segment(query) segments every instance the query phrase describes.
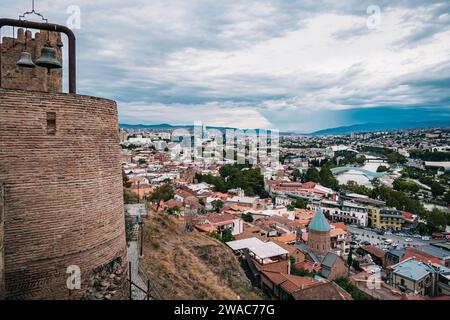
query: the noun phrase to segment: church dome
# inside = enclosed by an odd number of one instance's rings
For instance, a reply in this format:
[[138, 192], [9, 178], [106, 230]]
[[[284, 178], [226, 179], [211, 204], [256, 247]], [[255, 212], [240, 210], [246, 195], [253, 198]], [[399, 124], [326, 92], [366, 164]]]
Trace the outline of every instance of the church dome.
[[323, 212], [321, 208], [319, 208], [316, 213], [308, 227], [309, 230], [320, 231], [325, 232], [330, 230], [331, 229], [330, 225]]

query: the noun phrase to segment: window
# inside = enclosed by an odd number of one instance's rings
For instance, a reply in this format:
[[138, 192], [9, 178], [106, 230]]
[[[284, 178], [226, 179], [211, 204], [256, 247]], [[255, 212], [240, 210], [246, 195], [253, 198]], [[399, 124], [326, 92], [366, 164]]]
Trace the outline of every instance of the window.
[[47, 112], [47, 134], [50, 135], [55, 135], [56, 133], [56, 113], [54, 112]]

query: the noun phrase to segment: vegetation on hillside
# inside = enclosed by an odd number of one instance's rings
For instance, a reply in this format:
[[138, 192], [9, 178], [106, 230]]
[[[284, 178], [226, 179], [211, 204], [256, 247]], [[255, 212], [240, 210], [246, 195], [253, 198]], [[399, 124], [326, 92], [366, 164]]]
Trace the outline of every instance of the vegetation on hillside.
[[221, 192], [226, 192], [230, 189], [238, 188], [242, 188], [247, 196], [254, 196], [258, 195], [262, 198], [267, 198], [268, 194], [264, 188], [264, 179], [259, 168], [253, 168], [249, 165], [225, 165], [220, 168], [220, 176], [196, 174], [196, 179], [200, 182], [205, 182], [214, 185], [216, 191]]
[[150, 277], [165, 299], [172, 300], [178, 300], [182, 299], [191, 300], [195, 299], [204, 300], [257, 299], [261, 299], [259, 291], [253, 288], [245, 273], [236, 257], [230, 249], [220, 242], [197, 231], [185, 232], [184, 223], [179, 221], [175, 217], [160, 213], [151, 213], [150, 218], [144, 219], [144, 257], [141, 263], [142, 268]]
[[433, 152], [417, 150], [413, 150], [409, 153], [411, 158], [419, 159], [425, 161], [450, 161], [450, 152]]
[[381, 155], [385, 157], [386, 157], [388, 163], [391, 164], [399, 163], [403, 164], [407, 162], [407, 160], [404, 156], [393, 150], [386, 148], [378, 147], [366, 146], [365, 146], [361, 148], [363, 152], [369, 152]]
[[335, 283], [337, 284], [351, 295], [354, 300], [374, 300], [374, 298], [361, 290], [353, 284], [350, 282], [348, 278], [341, 277], [334, 280]]

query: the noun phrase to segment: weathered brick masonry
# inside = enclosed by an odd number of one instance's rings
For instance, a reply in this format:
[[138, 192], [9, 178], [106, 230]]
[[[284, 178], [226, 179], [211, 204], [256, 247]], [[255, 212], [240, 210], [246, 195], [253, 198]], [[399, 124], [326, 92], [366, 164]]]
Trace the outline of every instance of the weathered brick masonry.
[[[61, 48], [57, 46], [58, 41], [61, 37], [60, 33], [43, 31], [35, 33], [33, 38], [30, 30], [26, 32], [22, 29], [18, 29], [17, 34], [17, 38], [3, 37], [0, 47], [0, 51], [2, 55], [2, 88], [13, 89], [20, 89], [36, 91], [58, 92], [62, 92], [62, 69], [56, 69], [52, 70], [49, 76], [46, 69], [41, 67], [29, 68], [18, 67], [16, 64], [20, 57], [22, 50], [30, 53], [34, 62], [40, 57], [41, 51], [48, 39], [56, 52], [57, 59], [62, 63], [62, 52]], [[26, 47], [24, 42], [27, 38]]]
[[121, 257], [125, 269], [127, 264], [123, 211], [123, 196], [116, 102], [93, 97], [69, 94], [25, 91], [0, 88], [0, 183], [4, 183], [4, 230], [0, 227], [0, 248], [4, 237], [4, 276], [7, 298], [35, 298], [48, 299], [78, 297], [83, 291], [72, 292], [71, 297], [65, 283], [67, 279], [66, 268], [71, 265], [79, 265], [83, 274], [83, 289], [88, 285], [87, 281], [93, 269], [109, 262], [116, 257]]
[[0, 298], [5, 296], [4, 270], [4, 244], [3, 246], [4, 240], [4, 196], [3, 198], [4, 190], [4, 186], [1, 182], [0, 185]]

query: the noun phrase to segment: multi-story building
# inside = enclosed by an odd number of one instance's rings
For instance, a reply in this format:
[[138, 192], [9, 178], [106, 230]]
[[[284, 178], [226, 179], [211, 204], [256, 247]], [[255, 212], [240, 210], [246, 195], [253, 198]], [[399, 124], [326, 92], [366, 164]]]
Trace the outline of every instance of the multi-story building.
[[325, 199], [321, 201], [320, 205], [323, 209], [325, 214], [326, 214], [335, 222], [343, 222], [349, 224], [354, 224], [366, 227], [368, 224], [368, 208], [364, 206], [348, 201], [331, 201]]
[[391, 209], [383, 209], [379, 211], [379, 227], [382, 229], [389, 229], [397, 231], [400, 231], [405, 221], [403, 216], [401, 212], [399, 210]]
[[369, 219], [372, 226], [380, 229], [387, 230], [391, 230], [400, 231], [405, 221], [404, 217], [401, 212], [401, 211], [393, 209], [379, 209], [372, 206], [369, 210]]
[[405, 293], [412, 293], [424, 296], [449, 295], [450, 291], [450, 269], [431, 263], [425, 263], [412, 257], [394, 265], [387, 269], [388, 283], [393, 287]]

